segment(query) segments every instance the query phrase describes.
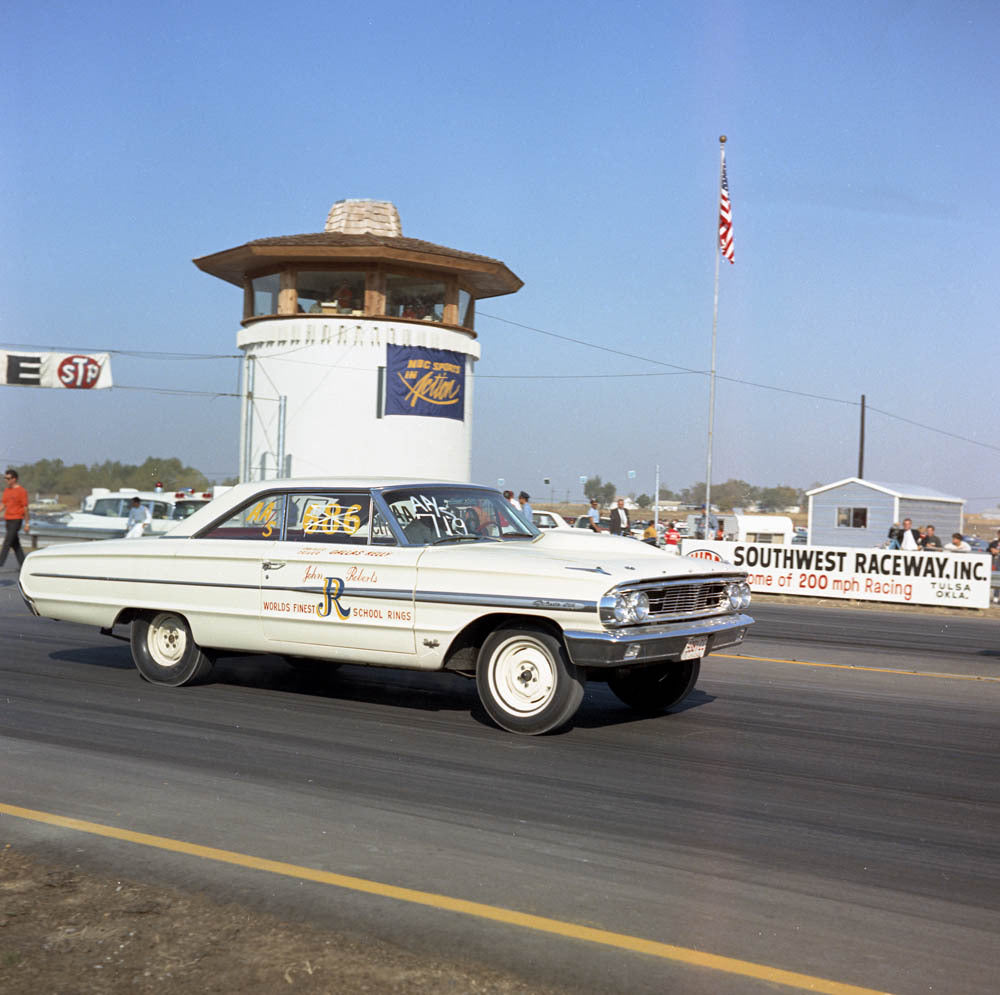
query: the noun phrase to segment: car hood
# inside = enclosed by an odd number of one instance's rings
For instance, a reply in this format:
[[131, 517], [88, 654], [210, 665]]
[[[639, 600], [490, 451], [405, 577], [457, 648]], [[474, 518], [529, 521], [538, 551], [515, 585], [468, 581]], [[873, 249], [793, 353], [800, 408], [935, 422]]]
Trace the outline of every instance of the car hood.
[[732, 565], [672, 555], [633, 539], [583, 532], [578, 536], [566, 531], [550, 530], [532, 540], [507, 540], [500, 542], [459, 543], [428, 547], [419, 559], [420, 586], [460, 590], [465, 584], [470, 589], [569, 597], [573, 591], [580, 596], [597, 597], [619, 583], [718, 574], [731, 575], [745, 573]]

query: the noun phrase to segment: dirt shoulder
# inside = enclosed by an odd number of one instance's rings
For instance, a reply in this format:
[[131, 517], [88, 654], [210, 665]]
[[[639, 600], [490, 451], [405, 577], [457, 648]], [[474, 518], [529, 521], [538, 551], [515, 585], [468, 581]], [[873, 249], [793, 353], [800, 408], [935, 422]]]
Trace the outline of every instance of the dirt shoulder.
[[374, 992], [413, 995], [481, 993], [485, 995], [556, 995], [556, 991], [484, 968], [418, 956], [382, 942], [366, 940], [285, 922], [233, 905], [220, 905], [203, 896], [91, 873], [37, 859], [9, 844], [0, 844], [0, 990], [8, 995], [150, 993], [183, 995], [195, 992], [230, 994], [283, 992], [298, 995]]

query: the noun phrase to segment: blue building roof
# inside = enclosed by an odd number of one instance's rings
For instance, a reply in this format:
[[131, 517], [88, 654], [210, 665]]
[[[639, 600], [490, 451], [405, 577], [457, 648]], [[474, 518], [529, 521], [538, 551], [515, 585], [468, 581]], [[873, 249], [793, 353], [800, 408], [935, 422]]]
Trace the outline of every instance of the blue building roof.
[[808, 497], [843, 485], [852, 483], [870, 487], [884, 492], [894, 497], [965, 503], [965, 499], [953, 495], [949, 495], [922, 485], [891, 483], [852, 477], [806, 491]]

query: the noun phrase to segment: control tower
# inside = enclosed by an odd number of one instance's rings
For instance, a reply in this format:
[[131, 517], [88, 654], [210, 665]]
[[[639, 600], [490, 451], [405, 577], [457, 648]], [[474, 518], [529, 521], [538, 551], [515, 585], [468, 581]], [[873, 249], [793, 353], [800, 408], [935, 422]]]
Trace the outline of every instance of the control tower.
[[244, 355], [240, 447], [240, 481], [289, 476], [415, 476], [462, 482], [469, 479], [474, 366], [481, 353], [474, 326], [476, 300], [517, 292], [524, 283], [499, 260], [403, 236], [398, 213], [391, 202], [343, 199], [332, 206], [323, 232], [263, 238], [193, 260], [201, 270], [243, 289], [243, 316], [236, 343]]

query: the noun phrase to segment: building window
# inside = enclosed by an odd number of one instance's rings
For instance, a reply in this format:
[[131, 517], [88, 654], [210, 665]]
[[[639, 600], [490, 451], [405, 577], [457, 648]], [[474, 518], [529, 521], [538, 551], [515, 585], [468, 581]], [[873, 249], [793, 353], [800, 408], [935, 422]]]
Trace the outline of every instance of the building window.
[[474, 300], [470, 293], [462, 289], [459, 289], [459, 318], [458, 322], [462, 327], [469, 328], [474, 328]]
[[280, 285], [280, 277], [277, 273], [254, 278], [252, 282], [253, 294], [253, 316], [277, 314]]
[[838, 507], [837, 512], [837, 528], [857, 528], [866, 529], [868, 526], [868, 509], [865, 507]]
[[360, 316], [364, 313], [365, 293], [365, 274], [361, 272], [327, 271], [300, 271], [297, 276], [298, 307], [300, 312], [315, 314], [335, 314]]
[[388, 275], [386, 279], [386, 314], [390, 317], [438, 322], [443, 322], [445, 298], [445, 282], [426, 278]]

